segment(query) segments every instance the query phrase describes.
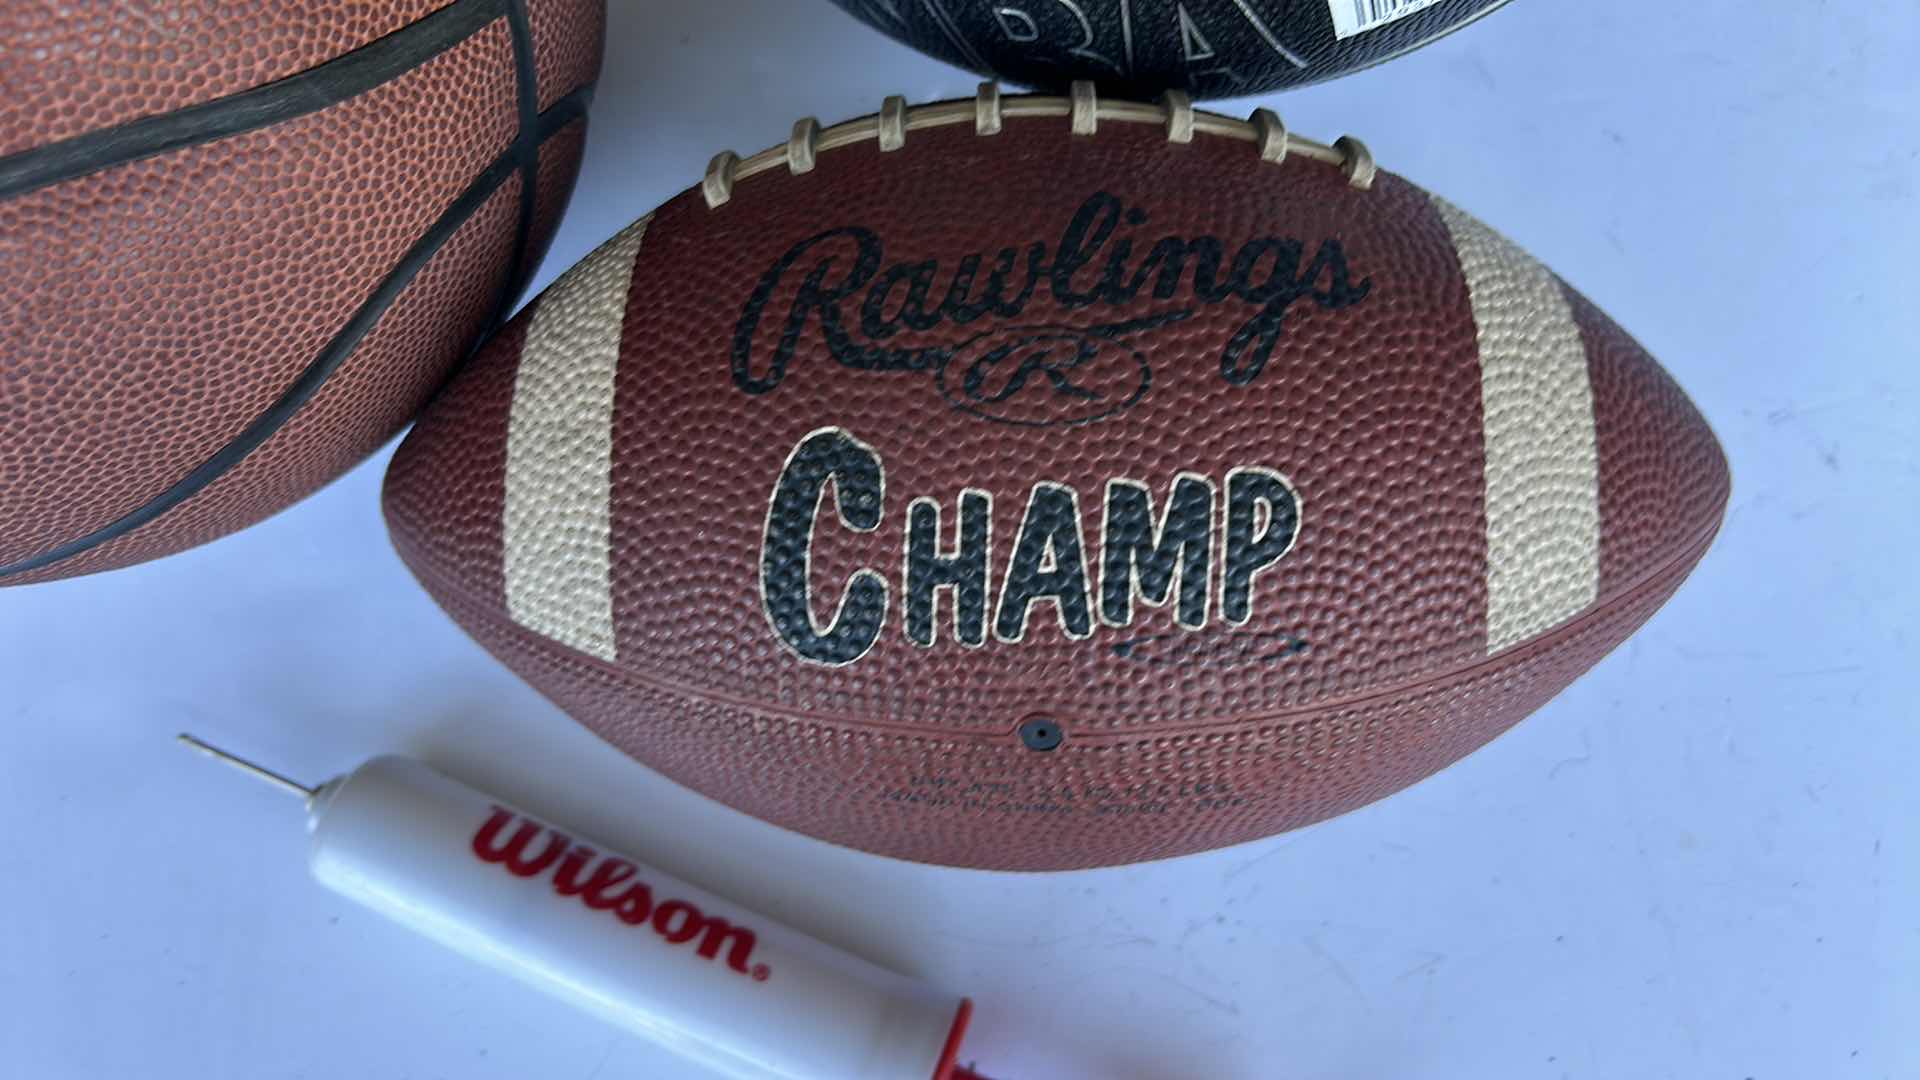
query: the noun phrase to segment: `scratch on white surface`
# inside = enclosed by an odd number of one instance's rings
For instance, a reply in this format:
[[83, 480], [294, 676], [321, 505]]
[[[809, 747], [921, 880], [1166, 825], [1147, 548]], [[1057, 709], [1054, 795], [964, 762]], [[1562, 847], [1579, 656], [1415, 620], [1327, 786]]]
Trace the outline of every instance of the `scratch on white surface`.
[[1209, 917], [1187, 919], [1187, 926], [1176, 943], [1175, 948], [1184, 947], [1195, 935], [1211, 928], [1224, 925], [1226, 920], [1223, 915], [1215, 914]]
[[1250, 903], [1261, 895], [1263, 888], [1262, 883], [1255, 881], [1248, 885], [1244, 893], [1228, 894], [1222, 904], [1223, 907], [1232, 907], [1238, 904]]
[[1743, 760], [1736, 746], [1736, 735], [1739, 724], [1740, 712], [1733, 708], [1733, 700], [1729, 697], [1722, 700], [1727, 712], [1722, 742], [1723, 750], [1726, 756], [1738, 760]]
[[1765, 492], [1740, 498], [1731, 503], [1726, 511], [1724, 528], [1731, 530], [1737, 527], [1739, 523], [1744, 522], [1745, 516], [1758, 507], [1766, 504], [1770, 501]]
[[[1111, 949], [1137, 945], [1157, 947], [1161, 944], [1158, 939], [1139, 930], [1111, 903], [1106, 908], [1106, 917], [1088, 931], [1088, 936], [1106, 934], [1097, 939], [1098, 947]], [[1117, 924], [1117, 929], [1109, 928]]]
[[[1679, 922], [1659, 904], [1649, 906], [1647, 919], [1661, 928], [1668, 960], [1668, 970], [1677, 976], [1687, 970], [1681, 956]], [[1674, 1003], [1672, 1010], [1673, 1019], [1686, 1037], [1689, 1046], [1696, 1054], [1701, 1050], [1702, 1042], [1697, 1007], [1683, 997]]]
[[1584, 752], [1580, 755], [1567, 757], [1550, 766], [1547, 775], [1548, 780], [1556, 779], [1565, 768], [1590, 763], [1593, 757], [1590, 734], [1584, 728], [1580, 734]]
[[1864, 665], [1843, 665], [1825, 668], [1779, 671], [1778, 675], [1783, 678], [1805, 678], [1831, 675], [1855, 673], [1865, 670]]
[[1702, 649], [1676, 641], [1671, 645], [1673, 653], [1690, 661], [1732, 659], [1745, 661], [1762, 662], [1769, 659], [1769, 654], [1759, 650], [1724, 650]]
[[1359, 984], [1351, 975], [1345, 967], [1311, 935], [1302, 940], [1307, 948], [1325, 963], [1330, 971], [1365, 1005], [1372, 1007], [1371, 1000]]
[[1425, 952], [1427, 959], [1403, 972], [1394, 979], [1396, 983], [1405, 981], [1419, 975], [1432, 975], [1443, 965], [1448, 958], [1448, 954], [1444, 953]]
[[1787, 404], [1768, 412], [1765, 417], [1767, 424], [1776, 427], [1811, 416], [1839, 409], [1851, 409], [1855, 404], [1869, 400], [1862, 395], [1852, 395], [1823, 402], [1808, 404]]
[[601, 1057], [590, 1073], [586, 1076], [585, 1080], [596, 1080], [601, 1074], [610, 1059], [617, 1042], [617, 1039], [609, 1039]]
[[1497, 89], [1497, 81], [1491, 69], [1484, 58], [1476, 51], [1469, 51], [1466, 58], [1468, 64], [1467, 71], [1473, 76], [1473, 80], [1481, 84], [1484, 89], [1491, 92]]
[[1676, 928], [1675, 921], [1672, 916], [1667, 913], [1661, 905], [1655, 904], [1648, 908], [1646, 917], [1651, 922], [1664, 928], [1671, 938]]
[[1222, 881], [1229, 881], [1262, 862], [1273, 857], [1291, 846], [1291, 842], [1275, 842], [1273, 847], [1266, 851], [1242, 862], [1225, 872], [1222, 876]]
[[[983, 949], [1029, 951], [1050, 948], [1072, 942], [1087, 942], [1096, 947], [1109, 948], [1137, 945], [1159, 946], [1159, 940], [1139, 930], [1111, 904], [1107, 904], [1105, 916], [1096, 923], [1087, 923], [1072, 932], [1049, 937], [988, 938], [935, 929], [929, 931], [930, 936]], [[1094, 890], [1088, 889], [1085, 894], [1092, 895]]]
[[[1138, 926], [1118, 916], [1114, 909], [1108, 909], [1108, 919], [1103, 920], [1091, 930], [1091, 934], [1107, 934], [1097, 939], [1103, 949], [1115, 949], [1129, 945], [1160, 945], [1160, 939], [1143, 932]], [[1108, 922], [1119, 922], [1118, 930], [1108, 930]]]
[[1241, 1013], [1237, 1003], [1216, 997], [1187, 984], [1170, 975], [1163, 974], [1158, 977], [1162, 982], [1185, 992], [1199, 999], [1211, 1007], [1229, 1015], [1237, 1016]]
[[1051, 938], [1029, 938], [1017, 940], [999, 940], [954, 933], [937, 929], [929, 931], [930, 936], [946, 940], [988, 949], [1032, 949], [1047, 948], [1086, 936], [1091, 930], [1084, 930]]

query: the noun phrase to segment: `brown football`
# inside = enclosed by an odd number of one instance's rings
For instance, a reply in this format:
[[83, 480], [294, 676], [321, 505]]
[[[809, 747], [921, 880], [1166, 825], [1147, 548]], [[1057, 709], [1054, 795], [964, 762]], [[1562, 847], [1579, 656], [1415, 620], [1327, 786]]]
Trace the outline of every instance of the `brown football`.
[[601, 48], [605, 0], [391, 0], [354, 4], [186, 2], [167, 4], [10, 4], [0, 15], [0, 86], [0, 441], [0, 585], [39, 581], [128, 565], [213, 539], [274, 513], [345, 471], [399, 430], [512, 301], [544, 250], [574, 182]]
[[1159, 858], [1260, 837], [1361, 806], [1459, 759], [1549, 699], [1648, 619], [1698, 561], [1721, 521], [1730, 479], [1716, 439], [1680, 389], [1631, 338], [1554, 275], [1466, 213], [1385, 172], [1350, 138], [1328, 147], [1291, 137], [1270, 112], [1243, 122], [1164, 105], [1100, 101], [1083, 85], [1069, 98], [982, 96], [820, 128], [803, 120], [788, 145], [743, 161], [721, 154], [704, 181], [610, 240], [506, 327], [432, 407], [397, 453], [385, 486], [386, 513], [400, 553], [441, 604], [496, 655], [600, 735], [659, 771], [734, 807], [827, 840], [904, 858], [978, 867], [1052, 869]]

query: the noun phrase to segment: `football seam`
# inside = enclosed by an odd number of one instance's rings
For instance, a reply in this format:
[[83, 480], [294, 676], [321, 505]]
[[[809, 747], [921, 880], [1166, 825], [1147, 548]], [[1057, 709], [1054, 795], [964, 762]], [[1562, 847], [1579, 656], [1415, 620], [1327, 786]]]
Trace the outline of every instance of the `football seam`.
[[[1425, 674], [1353, 695], [1269, 713], [1250, 713], [1234, 718], [1234, 726], [1281, 725], [1334, 712], [1349, 711], [1381, 699], [1404, 695], [1412, 689], [1466, 681], [1488, 666], [1547, 651], [1615, 610], [1688, 574], [1709, 549], [1724, 521], [1724, 501], [1721, 511], [1697, 529], [1692, 540], [1651, 571], [1543, 635], [1473, 663]], [[452, 605], [439, 599], [444, 593], [478, 618], [489, 619], [506, 634], [551, 649], [577, 663], [588, 665], [617, 680], [628, 680], [666, 694], [685, 697], [793, 723], [822, 725], [852, 732], [855, 725], [764, 701], [691, 687], [587, 654], [532, 631], [475, 599], [428, 565], [423, 550], [393, 529], [395, 550], [441, 607], [451, 613]], [[1066, 744], [1114, 744], [1141, 739], [1223, 734], [1221, 721], [1213, 720], [1126, 731], [1076, 731]], [[862, 718], [857, 727], [930, 741], [989, 742], [1015, 730], [1020, 718], [1011, 719], [1004, 730], [983, 728], [934, 735], [921, 726], [892, 720]]]
[[795, 123], [790, 141], [743, 159], [730, 150], [716, 154], [699, 186], [709, 210], [717, 210], [732, 199], [736, 182], [784, 166], [796, 175], [811, 171], [817, 153], [875, 141], [884, 154], [904, 149], [911, 132], [972, 122], [981, 138], [999, 134], [1006, 119], [1069, 118], [1074, 137], [1094, 137], [1101, 121], [1163, 125], [1171, 145], [1190, 142], [1195, 132], [1256, 144], [1263, 162], [1278, 164], [1293, 154], [1339, 167], [1354, 188], [1369, 190], [1379, 170], [1367, 145], [1347, 134], [1329, 145], [1292, 134], [1276, 113], [1266, 108], [1255, 109], [1246, 120], [1194, 109], [1187, 94], [1169, 90], [1158, 104], [1099, 98], [1091, 81], [1073, 82], [1070, 96], [1022, 95], [1003, 98], [996, 82], [982, 82], [974, 99], [958, 99], [910, 107], [901, 95], [887, 97], [880, 112], [823, 128], [810, 116]]

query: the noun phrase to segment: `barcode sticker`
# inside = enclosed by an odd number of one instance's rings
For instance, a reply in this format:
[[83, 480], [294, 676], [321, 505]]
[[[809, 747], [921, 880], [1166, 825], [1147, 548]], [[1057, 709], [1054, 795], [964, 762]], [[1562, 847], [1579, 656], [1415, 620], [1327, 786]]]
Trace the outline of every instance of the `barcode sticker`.
[[1441, 0], [1328, 0], [1337, 39], [1342, 40], [1371, 30], [1437, 4]]

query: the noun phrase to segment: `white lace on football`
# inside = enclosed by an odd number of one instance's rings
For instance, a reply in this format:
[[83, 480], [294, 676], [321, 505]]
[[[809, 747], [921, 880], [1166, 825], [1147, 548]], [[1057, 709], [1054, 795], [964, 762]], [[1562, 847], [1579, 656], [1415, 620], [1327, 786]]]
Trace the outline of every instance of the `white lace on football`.
[[818, 121], [812, 117], [806, 117], [796, 122], [787, 145], [787, 161], [790, 169], [795, 175], [809, 172], [815, 167], [817, 144], [820, 128]]
[[711, 160], [702, 183], [703, 196], [710, 208], [719, 206], [728, 201], [731, 197], [740, 160], [735, 152], [728, 150], [718, 154]]
[[1283, 120], [1273, 110], [1260, 108], [1251, 115], [1250, 120], [1256, 131], [1256, 139], [1260, 157], [1265, 161], [1276, 164], [1284, 161], [1289, 149], [1289, 132]]
[[1094, 86], [1091, 82], [1077, 81], [1072, 84], [1070, 91], [1070, 125], [1073, 135], [1090, 136], [1097, 132], [1099, 105]]
[[812, 117], [797, 122], [787, 143], [743, 159], [729, 150], [713, 157], [700, 188], [709, 208], [718, 208], [731, 200], [736, 182], [785, 165], [795, 175], [813, 170], [819, 153], [875, 140], [885, 153], [903, 149], [910, 132], [971, 122], [980, 137], [1000, 134], [1008, 120], [1066, 117], [1073, 136], [1095, 136], [1101, 122], [1162, 124], [1170, 144], [1187, 144], [1197, 133], [1253, 143], [1261, 160], [1280, 164], [1291, 154], [1339, 167], [1354, 189], [1370, 190], [1378, 170], [1369, 149], [1353, 136], [1341, 136], [1331, 146], [1291, 134], [1279, 116], [1269, 109], [1257, 109], [1246, 121], [1194, 109], [1188, 95], [1170, 90], [1159, 104], [1099, 99], [1092, 82], [1074, 82], [1069, 97], [1026, 95], [1003, 98], [996, 83], [982, 83], [974, 99], [909, 107], [901, 96], [888, 96], [878, 114], [823, 128]]
[[979, 84], [975, 102], [975, 112], [976, 134], [983, 136], [997, 135], [1002, 129], [1003, 125], [1002, 98], [998, 84], [994, 82], [984, 82]]
[[882, 108], [876, 119], [875, 127], [881, 152], [895, 151], [904, 147], [908, 128], [908, 109], [904, 97], [895, 94], [884, 99]]
[[1350, 135], [1343, 135], [1336, 140], [1334, 148], [1342, 157], [1341, 168], [1353, 186], [1364, 190], [1370, 188], [1377, 173], [1377, 167], [1370, 151], [1363, 142]]
[[1190, 97], [1185, 92], [1173, 90], [1164, 94], [1162, 104], [1166, 114], [1167, 137], [1170, 142], [1180, 144], [1192, 143], [1195, 127], [1195, 114]]

